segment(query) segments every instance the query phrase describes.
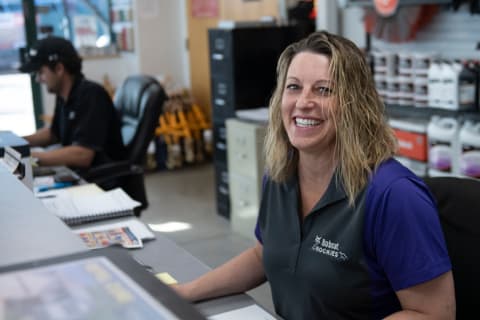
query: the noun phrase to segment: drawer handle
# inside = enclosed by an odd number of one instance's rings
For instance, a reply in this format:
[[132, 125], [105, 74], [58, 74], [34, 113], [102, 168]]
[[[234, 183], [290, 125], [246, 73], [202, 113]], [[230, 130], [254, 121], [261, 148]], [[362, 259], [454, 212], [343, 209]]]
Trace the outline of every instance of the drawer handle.
[[247, 154], [243, 153], [239, 153], [241, 154], [238, 154], [238, 158], [242, 159], [246, 159], [247, 158]]
[[223, 106], [225, 105], [225, 100], [223, 99], [218, 99], [218, 98], [214, 100], [216, 105]]
[[212, 54], [212, 59], [215, 60], [219, 61], [223, 60], [224, 56], [223, 54], [215, 53], [216, 54]]

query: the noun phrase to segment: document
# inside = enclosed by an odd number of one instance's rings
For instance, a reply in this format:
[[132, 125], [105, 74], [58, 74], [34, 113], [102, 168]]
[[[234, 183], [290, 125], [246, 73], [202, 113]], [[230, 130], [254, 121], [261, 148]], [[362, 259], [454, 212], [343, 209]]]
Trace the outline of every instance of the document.
[[114, 244], [119, 244], [126, 248], [140, 248], [144, 246], [142, 240], [154, 239], [155, 236], [144, 223], [135, 218], [128, 218], [121, 221], [117, 221], [113, 223], [106, 223], [104, 222], [99, 225], [84, 227], [73, 227], [73, 232], [79, 235], [89, 248], [96, 249], [108, 246]]
[[120, 245], [125, 248], [129, 249], [134, 248], [143, 248], [142, 240], [135, 235], [128, 227], [121, 227], [119, 228], [114, 228], [105, 230], [89, 232], [85, 232], [77, 233], [80, 237], [90, 249], [98, 249], [106, 247], [113, 245]]
[[56, 215], [69, 225], [76, 225], [89, 222], [99, 221], [105, 219], [133, 215], [133, 209], [141, 204], [128, 196], [120, 187], [109, 191], [97, 193], [90, 193], [86, 192], [72, 195], [68, 188], [66, 189], [55, 190], [55, 192], [46, 192], [36, 196], [42, 201], [46, 208]]
[[246, 307], [233, 310], [208, 317], [209, 320], [243, 320], [247, 319], [252, 320], [273, 320], [277, 319], [257, 305], [251, 305]]
[[155, 239], [154, 233], [142, 222], [136, 218], [126, 218], [119, 220], [121, 221], [109, 222], [105, 221], [95, 225], [96, 226], [77, 226], [72, 228], [75, 233], [92, 232], [103, 231], [111, 229], [128, 227], [137, 237], [143, 240]]

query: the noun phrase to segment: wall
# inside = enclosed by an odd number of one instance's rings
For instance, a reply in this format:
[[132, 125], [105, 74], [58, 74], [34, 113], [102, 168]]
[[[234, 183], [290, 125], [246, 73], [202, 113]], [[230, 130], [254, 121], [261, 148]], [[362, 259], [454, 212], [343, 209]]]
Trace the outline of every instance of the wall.
[[352, 41], [361, 48], [366, 48], [366, 34], [363, 21], [364, 9], [361, 7], [347, 7], [339, 12], [340, 16], [339, 29], [340, 34], [341, 34]]
[[211, 111], [211, 99], [210, 78], [208, 48], [208, 29], [216, 27], [219, 20], [254, 20], [259, 19], [263, 16], [269, 16], [280, 17], [279, 8], [284, 8], [284, 1], [274, 0], [260, 0], [248, 2], [241, 0], [218, 0], [219, 6], [219, 12], [218, 17], [207, 18], [201, 17], [193, 17], [191, 13], [192, 0], [187, 0], [186, 15], [188, 19], [189, 50], [189, 59], [191, 83], [191, 91], [197, 103], [205, 110], [208, 115]]
[[[176, 86], [181, 87], [190, 87], [189, 65], [187, 51], [185, 44], [187, 36], [185, 8], [187, 0], [133, 0], [133, 10], [135, 27], [135, 52], [121, 52], [119, 56], [112, 57], [83, 59], [83, 72], [87, 78], [101, 83], [105, 74], [109, 76], [110, 80], [115, 87], [119, 86], [128, 75], [133, 74], [143, 73], [155, 76], [169, 75]], [[44, 114], [52, 114], [54, 106], [54, 97], [42, 87], [42, 91]]]
[[190, 87], [190, 81], [186, 43], [187, 35], [185, 11], [186, 4], [184, 0], [179, 1], [165, 0], [136, 0], [135, 14], [136, 18], [135, 22], [136, 24], [135, 36], [136, 40], [136, 49], [139, 53], [139, 72], [155, 76], [160, 75], [164, 77], [169, 75], [176, 87]]

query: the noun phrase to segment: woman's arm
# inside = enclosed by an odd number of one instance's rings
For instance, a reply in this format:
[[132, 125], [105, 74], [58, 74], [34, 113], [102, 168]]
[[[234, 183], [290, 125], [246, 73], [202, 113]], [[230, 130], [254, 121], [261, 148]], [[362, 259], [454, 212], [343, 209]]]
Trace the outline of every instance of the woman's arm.
[[449, 271], [434, 279], [421, 284], [410, 287], [396, 292], [398, 298], [401, 304], [403, 310], [393, 314], [385, 319], [396, 320], [407, 319], [411, 320], [420, 319], [432, 319], [439, 320], [443, 319], [447, 320], [455, 319], [456, 313], [456, 307], [454, 285], [452, 273]]
[[263, 267], [262, 258], [262, 252], [263, 248], [261, 244], [257, 242], [255, 246], [246, 250], [242, 253], [215, 269], [188, 283], [175, 285], [173, 287], [179, 295], [190, 301], [195, 301], [247, 291], [261, 284], [266, 280]]

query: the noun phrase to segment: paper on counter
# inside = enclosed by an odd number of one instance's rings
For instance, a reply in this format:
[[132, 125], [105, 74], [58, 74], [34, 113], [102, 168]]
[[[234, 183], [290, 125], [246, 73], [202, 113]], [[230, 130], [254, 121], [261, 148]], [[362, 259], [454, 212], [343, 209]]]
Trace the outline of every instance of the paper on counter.
[[97, 249], [106, 247], [118, 244], [127, 249], [139, 248], [143, 248], [142, 240], [135, 235], [128, 227], [122, 227], [99, 231], [79, 233], [79, 236], [90, 249]]
[[148, 228], [144, 223], [135, 218], [130, 218], [121, 221], [110, 223], [102, 223], [101, 225], [85, 227], [76, 228], [75, 227], [73, 231], [78, 234], [80, 233], [100, 231], [108, 230], [118, 228], [122, 228], [127, 227], [139, 238], [143, 240], [154, 239], [155, 236]]
[[233, 310], [208, 317], [209, 320], [242, 320], [246, 319], [253, 320], [277, 320], [274, 317], [257, 305], [251, 305], [246, 307]]

